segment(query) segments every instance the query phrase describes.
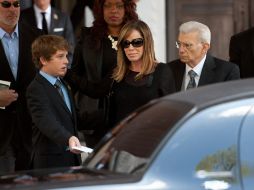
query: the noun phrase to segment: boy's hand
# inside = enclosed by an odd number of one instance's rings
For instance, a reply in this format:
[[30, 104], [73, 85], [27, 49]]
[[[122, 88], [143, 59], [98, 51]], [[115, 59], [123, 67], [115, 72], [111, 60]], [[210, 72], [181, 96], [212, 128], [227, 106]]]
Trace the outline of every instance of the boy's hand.
[[72, 153], [79, 154], [82, 152], [80, 151], [72, 148], [72, 147], [76, 147], [74, 146], [79, 147], [81, 146], [80, 142], [78, 138], [74, 136], [71, 136], [69, 139], [69, 148]]

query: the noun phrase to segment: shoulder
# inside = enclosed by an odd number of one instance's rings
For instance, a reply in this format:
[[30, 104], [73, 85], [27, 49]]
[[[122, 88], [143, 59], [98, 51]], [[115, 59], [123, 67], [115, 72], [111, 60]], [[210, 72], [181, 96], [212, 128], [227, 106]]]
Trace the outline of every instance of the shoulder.
[[26, 22], [21, 20], [20, 22], [19, 20], [19, 29], [21, 33], [25, 33], [30, 37], [34, 36], [38, 37], [38, 36], [43, 34], [42, 30], [39, 29], [35, 27], [30, 25]]
[[67, 23], [71, 22], [70, 20], [70, 16], [66, 13], [61, 11], [61, 10], [54, 8], [52, 8], [51, 16], [51, 20], [52, 19], [56, 22], [62, 22]]
[[250, 28], [246, 30], [233, 35], [231, 38], [231, 42], [233, 39], [233, 41], [238, 40], [250, 40], [250, 37], [251, 39], [254, 35], [254, 27]]
[[[53, 19], [54, 18], [54, 14], [60, 18], [57, 18], [58, 19], [62, 19], [62, 17], [68, 17], [68, 15], [60, 10], [52, 7], [52, 13], [51, 14], [53, 15]], [[56, 16], [55, 18], [56, 20]]]
[[44, 89], [40, 87], [43, 86], [43, 81], [42, 76], [39, 76], [41, 75], [37, 73], [36, 75], [29, 85], [27, 89], [27, 92], [31, 93], [35, 91], [35, 89], [39, 89], [37, 90]]
[[82, 27], [81, 30], [81, 34], [85, 36], [88, 35], [90, 35], [92, 27]]
[[33, 8], [31, 7], [26, 9], [25, 9], [20, 12], [20, 16], [19, 21], [23, 21], [30, 22], [35, 17]]
[[33, 14], [34, 12], [34, 11], [33, 7], [28, 7], [30, 8], [27, 8], [21, 11], [20, 14], [21, 18], [23, 16], [27, 16]]
[[85, 40], [91, 39], [91, 27], [82, 27], [81, 30], [79, 41], [80, 42], [87, 41]]
[[167, 63], [167, 66], [170, 67], [171, 70], [178, 70], [183, 68], [184, 70], [185, 68], [185, 64], [180, 61], [180, 59], [177, 59], [172, 61]]
[[208, 54], [206, 59], [209, 60], [213, 60], [216, 65], [230, 65], [234, 64], [230, 62], [216, 57], [209, 55]]
[[178, 59], [171, 61], [167, 63], [168, 64], [166, 65], [173, 66], [180, 63], [180, 60]]
[[167, 64], [163, 63], [159, 62], [161, 63], [158, 63], [155, 69], [155, 71], [160, 72], [165, 70], [169, 70], [169, 66], [168, 68]]
[[227, 70], [238, 69], [238, 66], [235, 64], [231, 62], [225, 60], [219, 59], [220, 58], [210, 56], [214, 61], [215, 64], [217, 68], [224, 68], [222, 69]]
[[166, 64], [164, 63], [158, 63], [155, 69], [154, 74], [159, 77], [161, 77], [165, 76], [170, 77], [172, 74], [171, 68]]

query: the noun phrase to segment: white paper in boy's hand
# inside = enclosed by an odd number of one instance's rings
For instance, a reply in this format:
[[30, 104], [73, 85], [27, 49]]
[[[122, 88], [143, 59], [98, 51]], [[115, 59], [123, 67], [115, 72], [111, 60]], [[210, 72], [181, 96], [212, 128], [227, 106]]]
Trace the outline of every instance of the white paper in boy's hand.
[[77, 150], [78, 150], [82, 152], [88, 153], [92, 153], [93, 151], [93, 149], [83, 146], [77, 147], [78, 146], [75, 146], [71, 148]]

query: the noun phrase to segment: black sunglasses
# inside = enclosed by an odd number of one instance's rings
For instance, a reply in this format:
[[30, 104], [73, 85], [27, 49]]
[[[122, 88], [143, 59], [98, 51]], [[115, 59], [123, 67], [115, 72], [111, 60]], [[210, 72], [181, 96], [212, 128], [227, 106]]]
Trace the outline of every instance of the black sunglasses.
[[135, 39], [131, 40], [133, 41], [129, 41], [127, 40], [123, 41], [122, 46], [124, 48], [128, 48], [130, 45], [131, 43], [132, 46], [138, 48], [136, 47], [140, 47], [143, 46], [144, 42], [145, 41], [141, 38], [137, 38]]
[[4, 8], [10, 8], [12, 4], [15, 8], [21, 7], [20, 6], [20, 2], [18, 1], [16, 1], [12, 3], [8, 1], [3, 1], [2, 3], [1, 1], [1, 6]]

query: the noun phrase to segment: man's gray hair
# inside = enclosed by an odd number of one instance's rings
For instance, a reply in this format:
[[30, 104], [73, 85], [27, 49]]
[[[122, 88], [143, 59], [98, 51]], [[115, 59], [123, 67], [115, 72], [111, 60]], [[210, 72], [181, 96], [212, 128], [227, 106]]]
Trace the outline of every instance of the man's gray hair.
[[194, 32], [198, 32], [199, 37], [200, 37], [201, 42], [204, 42], [210, 44], [211, 40], [211, 33], [209, 27], [204, 24], [200, 23], [196, 21], [188, 21], [190, 22], [186, 22], [180, 25], [179, 30], [180, 33], [185, 33], [183, 34]]

